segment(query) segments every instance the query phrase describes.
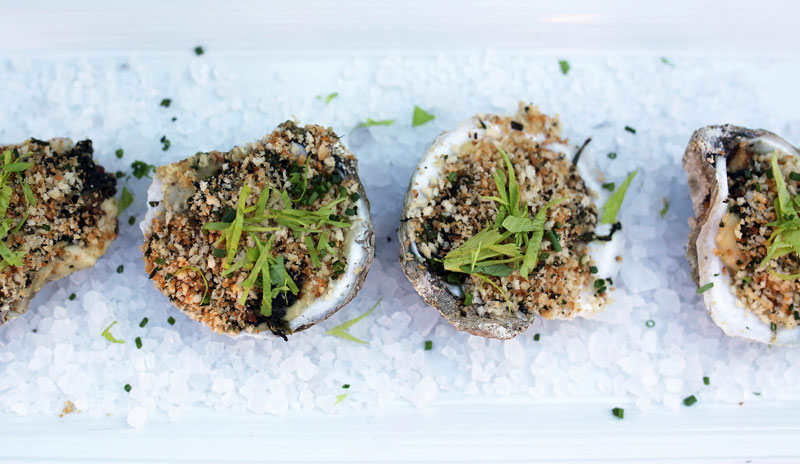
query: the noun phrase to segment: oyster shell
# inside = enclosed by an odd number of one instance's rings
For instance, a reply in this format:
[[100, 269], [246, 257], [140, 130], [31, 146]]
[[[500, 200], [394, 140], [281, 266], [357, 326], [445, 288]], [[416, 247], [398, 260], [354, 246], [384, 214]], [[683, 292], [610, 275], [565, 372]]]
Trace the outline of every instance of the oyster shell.
[[764, 343], [793, 344], [800, 342], [800, 330], [777, 330], [756, 314], [736, 295], [730, 269], [722, 259], [727, 253], [720, 252], [717, 240], [729, 210], [729, 172], [741, 171], [742, 156], [762, 155], [776, 151], [800, 159], [797, 149], [774, 133], [729, 125], [718, 125], [701, 128], [693, 133], [683, 158], [683, 166], [687, 173], [695, 219], [690, 220], [687, 254], [693, 280], [699, 286], [714, 284], [701, 294], [714, 323], [720, 327], [726, 335], [740, 337]]
[[[155, 238], [154, 227], [162, 227], [166, 223], [184, 220], [190, 221], [196, 233], [208, 219], [198, 219], [198, 212], [209, 206], [213, 214], [220, 215], [220, 196], [207, 189], [211, 183], [219, 184], [232, 183], [230, 187], [237, 195], [244, 177], [265, 177], [272, 189], [268, 208], [282, 204], [279, 191], [289, 186], [287, 166], [292, 162], [313, 160], [316, 172], [329, 176], [340, 176], [340, 184], [328, 184], [330, 189], [320, 195], [319, 205], [327, 195], [348, 197], [341, 205], [349, 205], [349, 228], [339, 230], [339, 239], [336, 230], [331, 230], [331, 243], [339, 243], [337, 250], [319, 258], [323, 264], [313, 279], [304, 277], [298, 285], [300, 291], [293, 300], [285, 294], [285, 313], [281, 315], [274, 313], [268, 321], [249, 310], [254, 296], [252, 292], [245, 306], [214, 297], [230, 290], [233, 296], [241, 295], [242, 282], [247, 274], [232, 278], [221, 277], [223, 259], [208, 255], [208, 246], [213, 246], [207, 234], [198, 239], [207, 245], [200, 261], [184, 255], [190, 263], [202, 270], [208, 281], [211, 304], [204, 305], [197, 301], [172, 303], [191, 318], [232, 337], [243, 335], [260, 337], [272, 335], [285, 336], [308, 328], [326, 319], [353, 299], [364, 282], [374, 256], [374, 237], [367, 196], [357, 172], [357, 161], [331, 130], [316, 126], [301, 127], [288, 120], [261, 140], [226, 152], [199, 153], [192, 157], [157, 169], [154, 180], [148, 191], [148, 211], [140, 226], [144, 235], [147, 271], [158, 268], [154, 256], [147, 256], [151, 241]], [[314, 273], [307, 246], [297, 239], [290, 253], [288, 247], [277, 254], [286, 257], [287, 270], [299, 276], [304, 268]], [[281, 230], [269, 232], [265, 239], [271, 234], [287, 243], [293, 234], [287, 227], [277, 225], [271, 220], [261, 225], [276, 226]], [[175, 292], [158, 272], [153, 276], [156, 287], [169, 297]], [[342, 273], [330, 275], [331, 263], [343, 258], [347, 261]], [[253, 187], [251, 198], [257, 198], [262, 187]], [[244, 246], [240, 246], [236, 259], [244, 259]], [[314, 178], [308, 181], [310, 194]], [[313, 235], [313, 242], [317, 242], [319, 235]], [[262, 291], [258, 285], [254, 291]]]
[[[477, 115], [460, 124], [456, 129], [439, 136], [421, 158], [411, 178], [404, 202], [403, 217], [398, 233], [400, 245], [400, 260], [404, 273], [427, 304], [434, 306], [456, 329], [476, 335], [500, 339], [510, 339], [525, 331], [539, 312], [539, 308], [531, 307], [521, 310], [490, 314], [475, 308], [476, 304], [465, 306], [463, 294], [459, 288], [447, 282], [441, 274], [430, 271], [430, 261], [425, 257], [413, 223], [414, 217], [418, 217], [421, 205], [436, 197], [437, 184], [445, 175], [447, 163], [461, 156], [459, 149], [465, 142], [486, 139], [498, 139], [509, 132], [508, 117]], [[551, 127], [552, 121], [533, 107], [522, 104], [515, 118], [519, 121], [529, 118], [524, 127], [516, 121], [512, 122], [511, 129], [546, 148], [562, 155], [560, 162], [568, 163], [576, 148], [551, 135], [560, 133], [557, 120]], [[619, 234], [612, 234], [609, 242], [592, 241], [586, 247], [586, 252], [598, 270], [597, 276], [615, 278], [619, 268], [617, 257], [623, 245], [624, 237]], [[593, 289], [583, 287], [575, 301], [563, 304], [573, 309], [566, 311], [553, 311], [543, 316], [549, 319], [570, 319], [577, 315], [590, 318], [602, 305], [602, 299], [597, 297]], [[588, 187], [585, 199], [591, 203], [590, 197], [599, 195], [603, 202], [610, 194], [592, 179], [584, 178], [579, 184]], [[608, 232], [608, 226], [598, 226], [599, 231], [602, 227]]]
[[[11, 220], [12, 227], [2, 239], [10, 251], [22, 251], [21, 264], [13, 266], [3, 259], [0, 272], [0, 325], [24, 313], [28, 308], [32, 299], [47, 283], [67, 276], [76, 271], [90, 267], [104, 254], [117, 235], [117, 218], [116, 179], [93, 160], [92, 141], [85, 140], [76, 144], [68, 138], [55, 138], [49, 141], [30, 139], [18, 145], [0, 145], [0, 153], [8, 152], [14, 158], [18, 152], [24, 162], [30, 162], [34, 165], [6, 178], [5, 187], [10, 187], [8, 209], [3, 219]], [[29, 187], [33, 199], [27, 198], [23, 190], [22, 178]]]

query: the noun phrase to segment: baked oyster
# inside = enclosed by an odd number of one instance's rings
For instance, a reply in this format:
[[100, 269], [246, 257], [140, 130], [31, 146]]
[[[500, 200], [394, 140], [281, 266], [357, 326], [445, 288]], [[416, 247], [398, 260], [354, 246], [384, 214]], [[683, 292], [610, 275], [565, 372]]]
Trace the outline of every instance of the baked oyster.
[[86, 140], [76, 143], [66, 138], [55, 138], [47, 142], [31, 138], [20, 144], [0, 146], [0, 257], [0, 325], [24, 313], [35, 294], [49, 282], [94, 265], [117, 236], [117, 218], [116, 179], [93, 160], [92, 141]]
[[800, 227], [800, 199], [797, 195], [800, 185], [800, 155], [795, 147], [771, 132], [728, 125], [707, 126], [696, 131], [690, 140], [683, 159], [696, 218], [691, 220], [687, 254], [693, 278], [713, 320], [726, 334], [766, 343], [797, 344], [800, 339], [800, 331], [796, 330], [800, 319]]
[[332, 130], [314, 125], [302, 127], [288, 120], [261, 140], [223, 152], [198, 153], [184, 160], [157, 168], [154, 181], [148, 192], [149, 210], [141, 225], [145, 240], [143, 248], [146, 269], [157, 288], [188, 316], [218, 332], [230, 335], [276, 335], [282, 337], [307, 328], [325, 319], [349, 302], [362, 286], [374, 255], [374, 238], [367, 197], [357, 173], [357, 161]]
[[612, 219], [613, 225], [598, 225], [601, 219], [594, 201], [598, 192], [604, 197], [608, 197], [592, 180], [581, 177], [577, 164], [579, 152], [561, 137], [559, 120], [540, 113], [536, 107], [521, 104], [516, 116], [477, 115], [438, 137], [420, 160], [411, 179], [405, 199], [399, 235], [401, 264], [406, 275], [420, 295], [458, 329], [477, 335], [501, 339], [513, 338], [527, 329], [537, 315], [547, 319], [567, 319], [594, 314], [605, 303], [617, 272], [622, 239], [616, 232], [621, 226]]

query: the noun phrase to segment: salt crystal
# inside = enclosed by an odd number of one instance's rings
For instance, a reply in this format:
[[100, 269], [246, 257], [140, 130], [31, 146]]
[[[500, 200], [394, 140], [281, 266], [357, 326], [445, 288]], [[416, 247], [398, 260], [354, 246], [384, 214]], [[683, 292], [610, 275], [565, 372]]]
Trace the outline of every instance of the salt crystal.
[[430, 376], [426, 376], [415, 386], [413, 392], [409, 398], [409, 399], [416, 407], [421, 408], [425, 406], [432, 401], [438, 392], [438, 387], [435, 381]]
[[147, 412], [144, 408], [140, 406], [135, 406], [130, 412], [127, 417], [127, 421], [128, 425], [134, 428], [140, 428], [146, 424], [147, 420]]

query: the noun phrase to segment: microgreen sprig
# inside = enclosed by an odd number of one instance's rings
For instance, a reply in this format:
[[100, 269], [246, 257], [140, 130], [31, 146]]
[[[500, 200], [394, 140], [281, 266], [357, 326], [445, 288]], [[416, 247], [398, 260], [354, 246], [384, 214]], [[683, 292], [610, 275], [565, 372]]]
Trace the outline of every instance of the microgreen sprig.
[[[758, 267], [764, 268], [770, 260], [778, 258], [792, 252], [800, 255], [800, 219], [794, 206], [778, 162], [777, 151], [773, 151], [771, 157], [771, 166], [778, 196], [775, 201], [776, 220], [766, 225], [775, 228], [767, 241], [767, 254]], [[800, 277], [800, 273], [789, 275], [781, 274], [770, 271], [772, 275], [785, 280], [794, 280]]]

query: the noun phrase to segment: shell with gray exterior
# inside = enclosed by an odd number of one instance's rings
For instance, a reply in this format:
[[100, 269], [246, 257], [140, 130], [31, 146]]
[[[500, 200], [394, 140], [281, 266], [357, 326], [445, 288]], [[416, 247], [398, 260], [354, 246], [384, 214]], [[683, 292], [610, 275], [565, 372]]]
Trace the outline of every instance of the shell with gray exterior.
[[728, 125], [702, 127], [694, 133], [684, 155], [683, 164], [687, 173], [695, 219], [691, 219], [687, 253], [693, 279], [700, 289], [705, 304], [714, 322], [727, 334], [765, 343], [796, 344], [800, 341], [800, 332], [797, 328], [800, 315], [795, 308], [800, 309], [800, 285], [797, 280], [779, 278], [778, 274], [797, 274], [800, 270], [800, 257], [792, 252], [764, 263], [770, 236], [774, 228], [768, 224], [776, 219], [775, 203], [777, 196], [775, 177], [771, 164], [773, 152], [791, 197], [797, 195], [800, 176], [800, 155], [795, 147], [771, 132]]
[[[516, 116], [478, 115], [465, 121], [454, 130], [441, 135], [421, 158], [412, 176], [404, 203], [399, 235], [401, 264], [406, 275], [420, 295], [458, 329], [476, 335], [501, 339], [513, 338], [529, 328], [537, 315], [547, 319], [571, 319], [576, 316], [591, 317], [608, 301], [619, 266], [618, 257], [625, 237], [613, 233], [610, 226], [598, 224], [599, 214], [594, 200], [604, 200], [611, 194], [592, 179], [580, 176], [580, 168], [571, 162], [577, 149], [560, 136], [560, 120], [541, 114], [535, 106], [521, 104]], [[527, 205], [530, 219], [549, 202], [558, 202], [546, 210], [546, 235], [540, 246], [538, 263], [525, 279], [518, 268], [504, 270], [505, 276], [496, 274], [490, 279], [472, 273], [450, 272], [443, 268], [445, 256], [496, 221], [499, 209], [498, 202], [489, 199], [499, 193], [494, 176], [507, 171], [498, 146], [507, 152], [519, 183], [521, 201]], [[600, 231], [608, 241], [596, 240]]]
[[[149, 210], [141, 226], [145, 238], [144, 253], [147, 271], [157, 288], [189, 317], [230, 336], [264, 336], [272, 334], [282, 337], [307, 328], [327, 318], [354, 298], [364, 282], [374, 255], [374, 239], [367, 196], [357, 172], [357, 161], [332, 130], [314, 125], [302, 127], [288, 120], [261, 140], [223, 152], [198, 153], [187, 159], [157, 168], [154, 181], [148, 192]], [[232, 228], [241, 216], [243, 227], [230, 244], [222, 235], [222, 230], [204, 227], [210, 223]], [[265, 286], [269, 286], [271, 299], [264, 297]], [[298, 225], [297, 217], [305, 217], [306, 224]]]

